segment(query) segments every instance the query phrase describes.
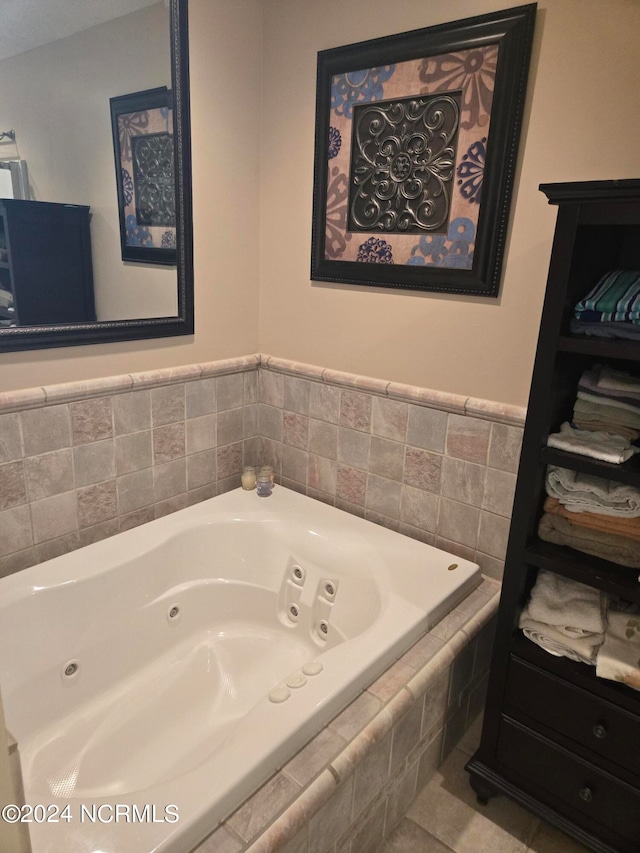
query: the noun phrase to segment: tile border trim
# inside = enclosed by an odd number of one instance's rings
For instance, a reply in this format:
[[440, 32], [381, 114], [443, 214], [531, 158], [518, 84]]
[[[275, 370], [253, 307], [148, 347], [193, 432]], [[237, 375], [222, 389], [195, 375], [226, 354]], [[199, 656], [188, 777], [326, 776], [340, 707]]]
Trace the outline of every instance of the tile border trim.
[[4, 392], [0, 393], [0, 414], [147, 388], [157, 387], [174, 383], [248, 371], [262, 367], [271, 371], [379, 396], [443, 411], [471, 416], [507, 425], [524, 426], [526, 411], [524, 407], [399, 383], [298, 362], [264, 354], [257, 353], [239, 357], [148, 371]]
[[258, 368], [262, 359], [258, 353], [246, 356], [148, 371], [45, 386], [0, 393], [0, 414], [55, 405], [92, 398], [169, 385], [175, 383], [249, 371]]
[[523, 426], [526, 414], [526, 408], [473, 397], [469, 397], [407, 384], [386, 381], [375, 378], [331, 369], [280, 358], [261, 353], [260, 358], [260, 366], [271, 371], [345, 388], [356, 390], [399, 401], [419, 405], [452, 413], [466, 415], [508, 425]]

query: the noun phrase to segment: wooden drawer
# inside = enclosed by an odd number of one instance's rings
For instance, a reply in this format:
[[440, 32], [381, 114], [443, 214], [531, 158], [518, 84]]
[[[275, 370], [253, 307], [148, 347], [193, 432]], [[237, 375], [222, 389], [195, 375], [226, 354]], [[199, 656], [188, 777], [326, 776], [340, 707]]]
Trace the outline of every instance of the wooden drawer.
[[640, 790], [624, 783], [586, 761], [581, 760], [563, 748], [508, 717], [503, 717], [500, 726], [497, 755], [500, 766], [521, 788], [570, 819], [597, 833], [600, 826], [602, 837], [607, 839], [621, 853], [636, 853], [640, 848]]
[[510, 661], [506, 690], [506, 709], [510, 715], [526, 718], [525, 722], [536, 721], [579, 744], [591, 752], [594, 758], [602, 757], [635, 774], [640, 774], [640, 718], [605, 700], [513, 656]]

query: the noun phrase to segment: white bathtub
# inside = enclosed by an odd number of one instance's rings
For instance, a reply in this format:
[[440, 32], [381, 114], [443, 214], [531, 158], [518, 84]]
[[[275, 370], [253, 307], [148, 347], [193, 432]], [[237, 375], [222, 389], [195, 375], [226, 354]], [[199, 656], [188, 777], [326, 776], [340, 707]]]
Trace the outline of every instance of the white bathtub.
[[416, 640], [480, 582], [479, 569], [471, 563], [277, 486], [269, 499], [240, 489], [0, 580], [0, 681], [8, 727], [19, 743], [27, 803], [49, 806], [48, 819], [69, 805], [60, 822], [30, 823], [34, 853], [146, 853], [150, 851], [187, 852]]

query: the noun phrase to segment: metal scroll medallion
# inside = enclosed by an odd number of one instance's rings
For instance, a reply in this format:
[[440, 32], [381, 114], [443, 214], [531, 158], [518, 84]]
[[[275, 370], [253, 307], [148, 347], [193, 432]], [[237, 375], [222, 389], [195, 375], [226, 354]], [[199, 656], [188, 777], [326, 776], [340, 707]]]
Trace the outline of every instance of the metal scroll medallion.
[[176, 221], [175, 208], [174, 154], [172, 134], [165, 132], [131, 138], [136, 205], [136, 217], [138, 225], [174, 227]]
[[353, 134], [351, 151], [348, 230], [407, 234], [446, 231], [450, 212], [460, 114], [460, 92], [444, 94], [417, 96], [381, 103], [371, 103], [353, 106]]

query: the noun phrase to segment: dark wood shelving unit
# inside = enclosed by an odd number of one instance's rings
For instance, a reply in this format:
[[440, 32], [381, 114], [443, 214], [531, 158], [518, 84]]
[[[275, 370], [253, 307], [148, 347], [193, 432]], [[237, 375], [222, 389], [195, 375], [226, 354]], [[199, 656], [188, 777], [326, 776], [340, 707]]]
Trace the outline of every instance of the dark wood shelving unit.
[[601, 362], [640, 376], [640, 341], [573, 334], [569, 331], [574, 306], [609, 269], [640, 269], [640, 179], [541, 185], [550, 202], [559, 207], [520, 460], [480, 748], [467, 764], [471, 783], [481, 803], [502, 792], [598, 853], [640, 853], [640, 691], [596, 677], [595, 667], [551, 655], [527, 639], [518, 628], [519, 617], [540, 569], [551, 571], [627, 600], [640, 604], [639, 570], [538, 539], [537, 530], [545, 494], [544, 483], [547, 466], [554, 465], [640, 488], [640, 460], [636, 455], [620, 466], [545, 446], [548, 438], [571, 414], [581, 372]]
[[12, 319], [20, 326], [35, 326], [59, 323], [80, 323], [96, 321], [90, 234], [90, 209], [86, 206], [0, 198], [0, 244], [8, 254], [8, 261], [0, 261], [0, 287], [13, 295], [14, 314], [3, 318]]

